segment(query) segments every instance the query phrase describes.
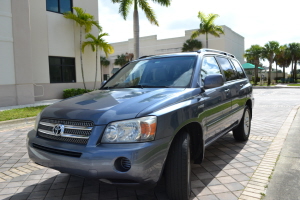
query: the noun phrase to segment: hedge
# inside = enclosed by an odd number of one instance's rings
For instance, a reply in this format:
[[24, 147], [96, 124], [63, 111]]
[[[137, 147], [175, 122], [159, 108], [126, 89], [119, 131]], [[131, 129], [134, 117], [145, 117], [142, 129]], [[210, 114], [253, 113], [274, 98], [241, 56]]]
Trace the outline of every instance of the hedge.
[[86, 93], [93, 91], [91, 90], [87, 90], [79, 88], [75, 89], [77, 88], [70, 88], [72, 89], [67, 89], [63, 90], [63, 97], [64, 99], [75, 96]]

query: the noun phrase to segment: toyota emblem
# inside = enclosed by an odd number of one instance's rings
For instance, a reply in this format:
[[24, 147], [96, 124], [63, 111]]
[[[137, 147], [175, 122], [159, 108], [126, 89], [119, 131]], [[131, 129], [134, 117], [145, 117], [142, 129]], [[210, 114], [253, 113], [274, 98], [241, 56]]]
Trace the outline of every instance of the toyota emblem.
[[64, 125], [60, 124], [58, 124], [54, 126], [52, 132], [53, 130], [53, 134], [56, 136], [61, 136], [64, 132]]

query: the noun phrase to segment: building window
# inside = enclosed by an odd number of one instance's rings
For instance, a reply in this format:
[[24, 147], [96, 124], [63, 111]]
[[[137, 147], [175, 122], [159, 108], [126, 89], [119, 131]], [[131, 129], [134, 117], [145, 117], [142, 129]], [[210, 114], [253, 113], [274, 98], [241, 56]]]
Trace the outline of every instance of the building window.
[[49, 11], [59, 13], [64, 13], [68, 11], [71, 11], [72, 13], [72, 0], [46, 0], [46, 10]]
[[50, 79], [50, 83], [67, 83], [76, 82], [75, 63], [75, 58], [60, 57], [56, 57], [50, 56], [49, 59], [49, 63]]

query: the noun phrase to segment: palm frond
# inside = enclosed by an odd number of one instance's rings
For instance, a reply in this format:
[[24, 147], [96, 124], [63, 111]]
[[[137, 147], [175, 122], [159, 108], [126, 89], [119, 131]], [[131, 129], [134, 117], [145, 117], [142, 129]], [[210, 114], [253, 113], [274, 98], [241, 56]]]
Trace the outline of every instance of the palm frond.
[[121, 0], [120, 3], [119, 12], [123, 17], [125, 21], [127, 17], [130, 10], [130, 8], [133, 3], [133, 1], [131, 0]]
[[154, 2], [159, 4], [163, 6], [167, 6], [166, 7], [170, 6], [171, 2], [170, 0], [151, 0]]
[[84, 51], [85, 47], [89, 45], [94, 53], [95, 49], [96, 51], [96, 49], [95, 45], [93, 41], [85, 41], [84, 43], [83, 41], [82, 48], [81, 49], [84, 54]]
[[93, 34], [89, 33], [87, 35], [86, 33], [85, 39], [92, 39], [94, 41], [98, 40], [97, 39]]
[[146, 0], [139, 0], [138, 2], [140, 7], [145, 13], [147, 18], [151, 24], [155, 24], [155, 25], [159, 26], [158, 22], [155, 15], [154, 11], [150, 6]]
[[191, 37], [191, 39], [194, 39], [200, 35], [200, 34], [199, 30], [195, 30], [197, 31], [193, 31]]

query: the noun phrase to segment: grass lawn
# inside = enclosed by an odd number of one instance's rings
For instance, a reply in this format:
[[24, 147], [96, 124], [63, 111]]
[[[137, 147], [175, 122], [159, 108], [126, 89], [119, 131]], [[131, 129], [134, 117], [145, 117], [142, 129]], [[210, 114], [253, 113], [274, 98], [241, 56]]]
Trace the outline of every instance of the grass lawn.
[[29, 107], [13, 109], [9, 110], [0, 111], [0, 121], [4, 121], [23, 118], [29, 117], [33, 117], [35, 116], [44, 109], [47, 105], [45, 106]]
[[288, 86], [300, 86], [300, 84], [288, 84]]

